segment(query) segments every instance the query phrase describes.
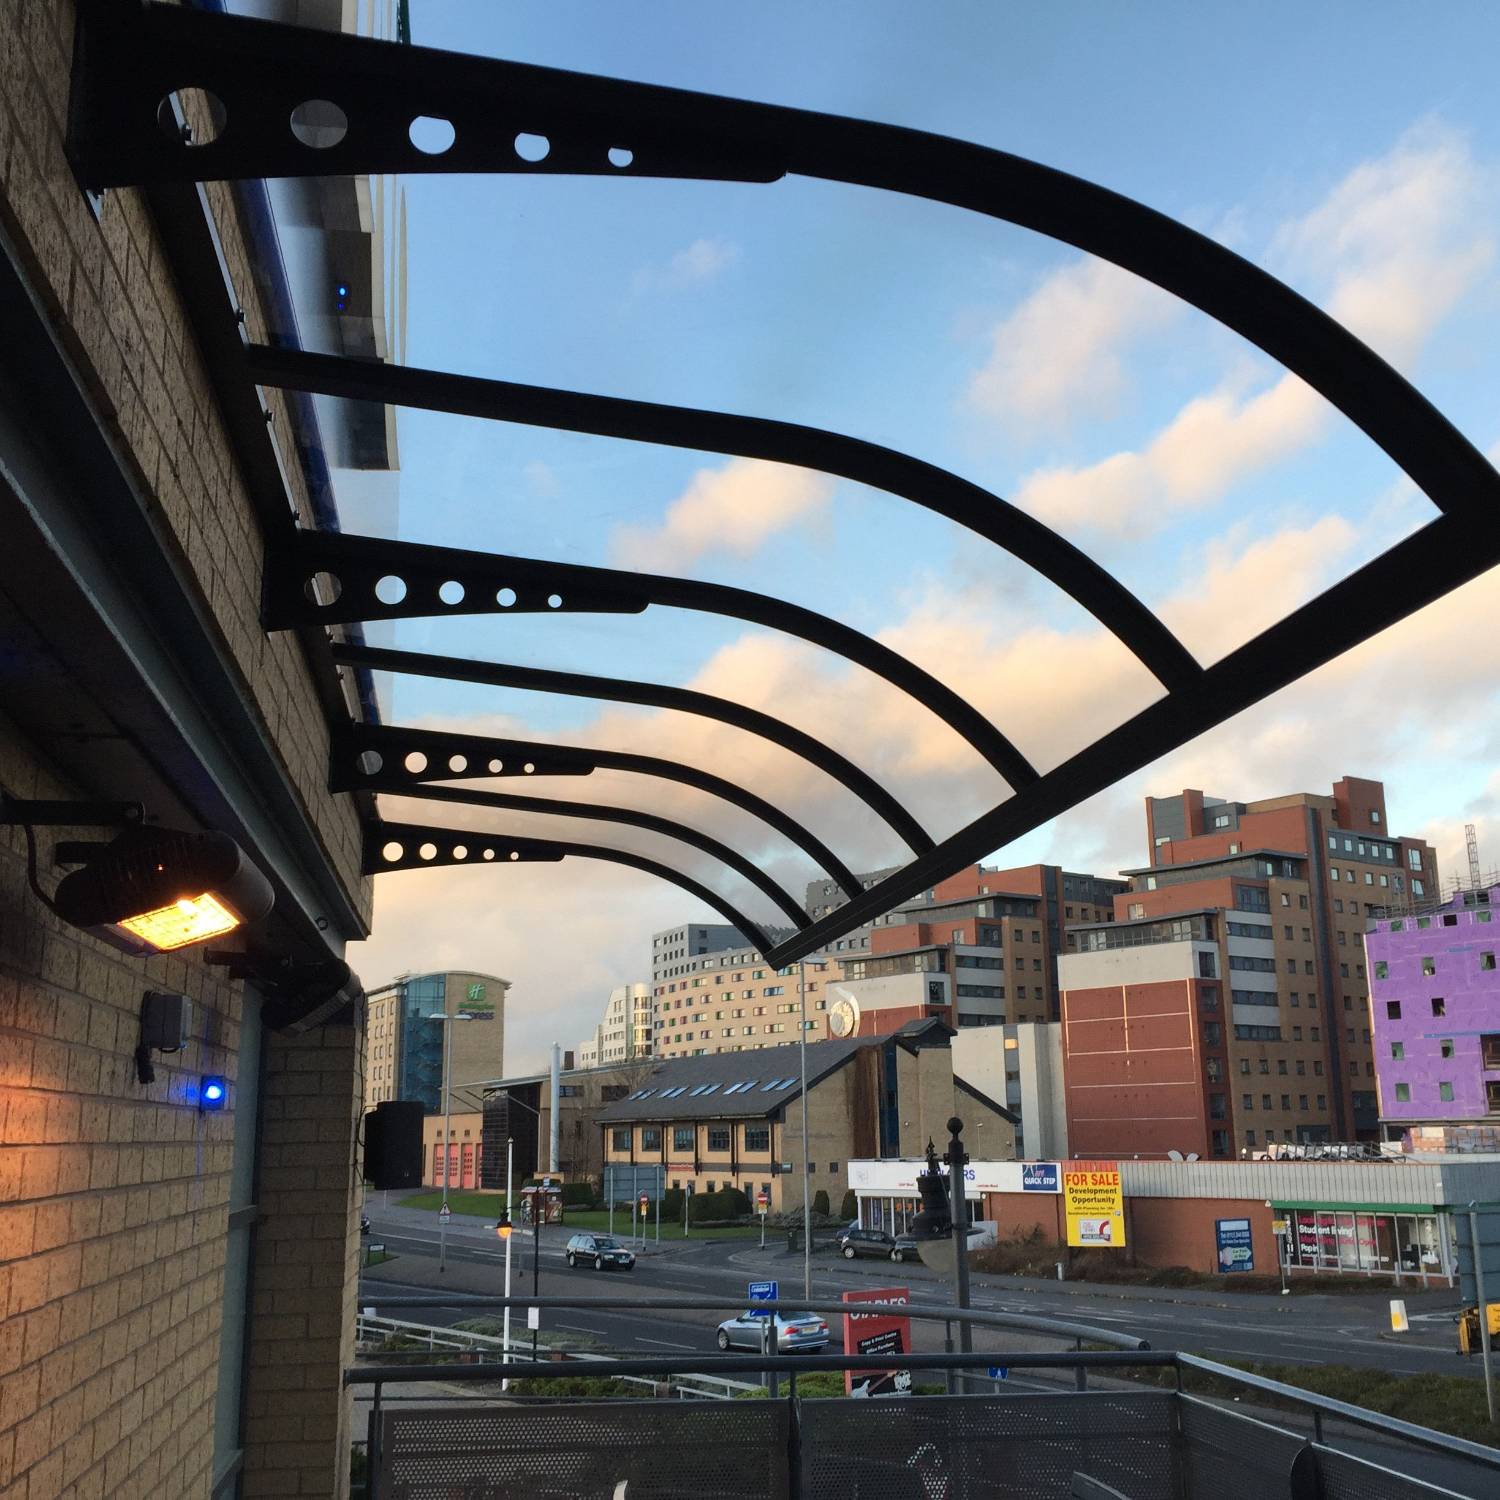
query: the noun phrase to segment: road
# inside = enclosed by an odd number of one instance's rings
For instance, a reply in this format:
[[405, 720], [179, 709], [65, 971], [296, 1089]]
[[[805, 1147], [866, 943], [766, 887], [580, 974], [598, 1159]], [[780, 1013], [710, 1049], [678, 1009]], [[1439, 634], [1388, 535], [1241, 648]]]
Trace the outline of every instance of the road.
[[[1386, 1294], [1267, 1296], [1108, 1288], [1021, 1286], [1004, 1278], [975, 1277], [970, 1302], [984, 1310], [1064, 1319], [1146, 1338], [1153, 1348], [1194, 1353], [1210, 1359], [1238, 1358], [1307, 1365], [1352, 1364], [1399, 1374], [1479, 1374], [1477, 1362], [1455, 1356], [1454, 1293], [1418, 1293], [1407, 1297], [1413, 1332], [1389, 1334]], [[711, 1349], [715, 1326], [739, 1304], [750, 1280], [777, 1279], [787, 1295], [802, 1290], [802, 1260], [775, 1246], [762, 1251], [753, 1241], [664, 1243], [662, 1253], [644, 1253], [631, 1274], [568, 1270], [563, 1257], [567, 1231], [544, 1231], [539, 1292], [544, 1296], [671, 1295], [724, 1296], [723, 1311], [653, 1313], [648, 1317], [587, 1309], [545, 1310], [542, 1325], [598, 1338], [601, 1351], [657, 1353]], [[371, 1237], [399, 1258], [365, 1274], [363, 1303], [379, 1303], [381, 1294], [427, 1295], [442, 1285], [467, 1294], [498, 1296], [503, 1290], [504, 1252], [484, 1221], [455, 1219], [447, 1234], [448, 1273], [436, 1275], [438, 1231], [430, 1213], [376, 1209]], [[947, 1285], [921, 1265], [834, 1260], [824, 1251], [813, 1258], [812, 1290], [817, 1297], [837, 1300], [846, 1289], [908, 1285], [915, 1301], [946, 1302], [952, 1297]], [[1020, 1352], [1060, 1347], [1056, 1338], [976, 1329], [975, 1348]], [[530, 1238], [518, 1232], [512, 1244], [514, 1292], [525, 1295], [532, 1288]], [[941, 1324], [914, 1323], [915, 1349], [939, 1351], [944, 1341]], [[466, 1314], [404, 1314], [413, 1320], [450, 1322]]]

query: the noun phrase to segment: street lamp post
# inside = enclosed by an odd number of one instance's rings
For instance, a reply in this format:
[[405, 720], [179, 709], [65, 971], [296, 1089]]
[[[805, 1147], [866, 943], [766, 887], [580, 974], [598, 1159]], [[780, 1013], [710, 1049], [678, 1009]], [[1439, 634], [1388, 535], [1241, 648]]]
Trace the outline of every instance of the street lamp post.
[[[502, 1341], [502, 1362], [507, 1365], [510, 1361], [510, 1326], [511, 1310], [508, 1304], [511, 1293], [511, 1234], [509, 1221], [511, 1208], [513, 1158], [513, 1138], [508, 1134], [506, 1144], [507, 1148], [506, 1195], [504, 1214], [502, 1220], [504, 1227], [503, 1237], [505, 1248], [504, 1294], [507, 1301], [503, 1314]], [[508, 1388], [508, 1382], [504, 1382], [502, 1388]]]
[[[453, 1030], [450, 1024], [445, 1033], [445, 1059], [442, 1076], [444, 1118], [443, 1141], [443, 1195], [440, 1216], [440, 1272], [446, 1272], [445, 1246], [449, 1207], [448, 1203], [452, 1144], [451, 1139], [451, 1059]], [[426, 1017], [427, 1021], [442, 1023], [470, 1020], [466, 1014], [432, 1013]]]
[[811, 1151], [808, 1134], [808, 1122], [807, 1031], [805, 968], [805, 958], [798, 961], [799, 988], [799, 1048], [801, 1111], [801, 1129], [803, 1149], [802, 1177], [803, 1187], [804, 1297], [811, 1299], [811, 1191], [810, 1186], [811, 1164]]

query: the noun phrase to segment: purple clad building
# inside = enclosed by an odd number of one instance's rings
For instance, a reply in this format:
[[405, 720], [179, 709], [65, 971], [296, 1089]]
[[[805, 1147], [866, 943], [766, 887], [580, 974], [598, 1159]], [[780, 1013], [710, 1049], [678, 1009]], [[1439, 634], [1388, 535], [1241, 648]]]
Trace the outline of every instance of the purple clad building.
[[1447, 903], [1424, 913], [1375, 920], [1365, 935], [1381, 1124], [1388, 1139], [1420, 1125], [1500, 1127], [1500, 917], [1500, 882], [1456, 893]]

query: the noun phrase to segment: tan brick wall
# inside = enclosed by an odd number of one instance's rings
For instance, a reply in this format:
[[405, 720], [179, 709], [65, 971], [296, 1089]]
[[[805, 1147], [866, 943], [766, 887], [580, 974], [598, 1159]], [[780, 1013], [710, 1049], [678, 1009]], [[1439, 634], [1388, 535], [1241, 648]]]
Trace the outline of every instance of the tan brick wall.
[[338, 1496], [347, 1492], [350, 1400], [339, 1384], [342, 1370], [352, 1363], [355, 1304], [358, 1282], [359, 1234], [350, 1209], [358, 1183], [352, 1142], [362, 1113], [361, 1071], [363, 1039], [356, 1027], [326, 1028], [299, 1038], [271, 1035], [266, 1052], [258, 1197], [262, 1220], [258, 1233], [246, 1392], [246, 1496], [293, 1494]]
[[[0, 1498], [204, 1496], [209, 1490], [230, 1161], [237, 1113], [199, 1114], [194, 1091], [204, 1070], [236, 1077], [241, 993], [197, 955], [133, 961], [56, 922], [27, 891], [19, 830], [0, 830], [0, 1400]], [[110, 191], [95, 215], [62, 154], [72, 47], [72, 6], [65, 0], [0, 0], [0, 219], [128, 469], [153, 506], [164, 548], [188, 564], [202, 601], [316, 828], [328, 859], [368, 921], [370, 884], [360, 878], [356, 808], [326, 792], [328, 734], [299, 644], [286, 634], [267, 638], [258, 624], [261, 537], [151, 221], [137, 192]], [[271, 1038], [266, 1073], [266, 1149], [250, 1349], [253, 1444], [247, 1456], [246, 1493], [337, 1494], [347, 1469], [347, 1408], [337, 1377], [350, 1352], [357, 1245], [353, 1141], [362, 1085], [358, 1035], [332, 1029], [302, 1040]], [[144, 989], [181, 990], [195, 1001], [195, 1039], [182, 1055], [156, 1059], [157, 1082], [139, 1086], [132, 1061]], [[252, 337], [266, 332], [231, 189], [215, 185], [208, 193]], [[73, 796], [7, 722], [0, 720], [0, 780], [19, 796]], [[273, 431], [285, 445], [292, 431], [284, 398], [272, 396]]]
[[[128, 959], [52, 917], [27, 890], [21, 830], [0, 830], [0, 1311], [0, 1496], [206, 1495], [212, 1451], [226, 1209], [235, 1114], [199, 1114], [195, 1090], [204, 1071], [235, 1077], [241, 994], [197, 957]], [[154, 1059], [156, 1082], [140, 1086], [133, 1070], [142, 992], [148, 987], [187, 993], [195, 1005], [194, 1039], [183, 1053]], [[0, 782], [23, 796], [66, 797], [75, 789], [47, 775], [8, 722], [0, 717]]]
[[[65, 160], [62, 135], [69, 94], [73, 7], [64, 0], [0, 0], [0, 220], [19, 243], [28, 269], [83, 380], [121, 440], [122, 449], [157, 508], [164, 538], [190, 563], [204, 599], [242, 673], [246, 699], [258, 708], [335, 866], [369, 921], [369, 882], [359, 877], [360, 839], [353, 799], [327, 795], [328, 735], [299, 643], [286, 632], [267, 637], [258, 625], [263, 549], [246, 484], [239, 474], [155, 229], [140, 194], [130, 189], [107, 192], [96, 218]], [[231, 187], [212, 183], [207, 190], [249, 334], [259, 340], [268, 332]], [[273, 431], [284, 443], [293, 430], [285, 396], [269, 395]], [[307, 496], [299, 491], [292, 498], [305, 518], [309, 513]], [[298, 483], [296, 456], [290, 454], [284, 470]]]

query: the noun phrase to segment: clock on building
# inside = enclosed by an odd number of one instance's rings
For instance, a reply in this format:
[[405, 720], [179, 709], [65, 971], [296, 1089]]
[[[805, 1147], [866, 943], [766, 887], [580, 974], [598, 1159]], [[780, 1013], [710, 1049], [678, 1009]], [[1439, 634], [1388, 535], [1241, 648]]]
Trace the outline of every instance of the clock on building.
[[860, 1011], [858, 1003], [854, 996], [841, 989], [835, 992], [840, 996], [831, 1005], [828, 1012], [828, 1024], [830, 1033], [834, 1038], [841, 1039], [852, 1036], [858, 1031], [860, 1019]]

